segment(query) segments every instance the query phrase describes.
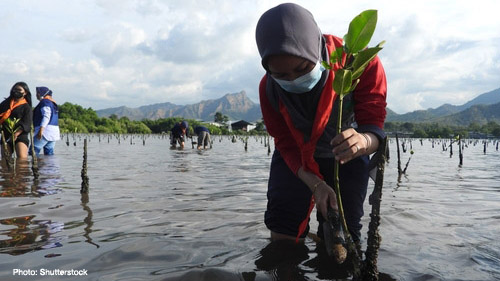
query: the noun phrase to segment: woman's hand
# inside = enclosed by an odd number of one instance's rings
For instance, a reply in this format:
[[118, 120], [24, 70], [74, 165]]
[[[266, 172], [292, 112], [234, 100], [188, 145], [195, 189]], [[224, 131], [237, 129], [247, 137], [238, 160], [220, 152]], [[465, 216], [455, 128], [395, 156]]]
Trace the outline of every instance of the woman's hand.
[[41, 140], [43, 136], [43, 132], [44, 128], [42, 127], [41, 126], [39, 131], [40, 132], [38, 132], [36, 137], [40, 140]]
[[319, 210], [323, 218], [327, 219], [327, 212], [328, 206], [337, 211], [338, 211], [337, 198], [335, 193], [331, 187], [325, 182], [321, 180], [321, 182], [315, 189], [313, 194], [314, 196], [317, 210]]
[[17, 130], [14, 132], [13, 137], [14, 141], [16, 141], [18, 137], [22, 132], [22, 130], [20, 129], [18, 130]]
[[310, 172], [304, 170], [303, 167], [300, 167], [297, 174], [300, 179], [309, 187], [315, 199], [316, 207], [323, 217], [326, 218], [328, 205], [335, 210], [338, 210], [337, 203], [337, 198], [335, 193], [331, 187], [323, 180], [316, 175]]
[[334, 154], [336, 159], [342, 164], [346, 163], [351, 160], [359, 156], [367, 154], [371, 154], [378, 146], [378, 139], [370, 133], [358, 133], [354, 128], [349, 128], [336, 136], [331, 140], [330, 144], [334, 147], [332, 151]]

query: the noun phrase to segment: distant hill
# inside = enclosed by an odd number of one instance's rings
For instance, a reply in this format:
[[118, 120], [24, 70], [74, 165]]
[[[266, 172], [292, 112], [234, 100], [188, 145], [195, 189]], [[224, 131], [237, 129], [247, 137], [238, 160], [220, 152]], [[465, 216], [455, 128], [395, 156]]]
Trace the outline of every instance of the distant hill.
[[154, 120], [162, 118], [175, 117], [181, 117], [189, 119], [194, 119], [206, 121], [213, 121], [216, 112], [220, 112], [229, 117], [230, 120], [245, 120], [250, 122], [254, 122], [261, 119], [262, 116], [260, 106], [249, 99], [244, 90], [238, 93], [226, 94], [222, 98], [202, 101], [196, 104], [184, 105], [176, 105], [169, 102], [143, 106], [136, 108], [129, 108], [124, 106], [120, 107], [104, 109], [96, 111], [99, 117], [108, 117], [114, 113], [119, 118], [125, 116], [132, 120], [150, 119]]
[[474, 105], [484, 105], [495, 104], [500, 102], [500, 87], [499, 89], [493, 90], [493, 91], [482, 94], [470, 101], [461, 106], [459, 106], [459, 110], [461, 111], [466, 109]]
[[489, 92], [485, 93], [462, 105], [458, 106], [449, 104], [445, 104], [435, 109], [419, 110], [403, 114], [398, 114], [392, 111], [388, 112], [386, 120], [388, 122], [440, 122], [451, 125], [457, 125], [466, 126], [473, 122], [480, 124], [484, 124], [490, 121], [500, 122], [500, 110], [498, 110], [498, 103], [500, 103], [500, 88]]
[[[125, 116], [132, 120], [150, 119], [155, 120], [160, 118], [177, 117], [207, 121], [213, 121], [216, 111], [228, 116], [232, 120], [245, 120], [250, 122], [254, 122], [262, 118], [260, 106], [249, 99], [244, 91], [236, 93], [227, 94], [218, 99], [205, 100], [195, 104], [185, 105], [176, 105], [168, 102], [143, 106], [136, 108], [120, 107], [97, 110], [98, 117], [108, 117], [114, 113], [119, 118]], [[434, 109], [419, 110], [403, 114], [397, 114], [388, 107], [386, 122], [408, 122], [412, 123], [421, 122], [437, 122], [448, 125], [453, 125], [466, 126], [473, 122], [483, 125], [490, 121], [494, 121], [500, 124], [500, 88], [493, 91], [482, 94], [468, 102], [458, 106], [449, 104], [445, 104]]]
[[500, 123], [500, 102], [492, 105], [484, 105], [482, 104], [478, 105], [474, 105], [458, 113], [450, 115], [437, 118], [432, 121], [439, 123], [457, 125], [467, 125], [471, 123], [475, 123], [483, 125], [491, 121], [498, 123]]

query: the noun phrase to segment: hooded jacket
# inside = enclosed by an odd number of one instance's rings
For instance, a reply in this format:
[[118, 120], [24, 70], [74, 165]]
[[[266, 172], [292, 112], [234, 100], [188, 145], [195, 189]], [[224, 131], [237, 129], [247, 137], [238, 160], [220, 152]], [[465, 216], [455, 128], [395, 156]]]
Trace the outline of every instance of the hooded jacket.
[[[295, 119], [287, 109], [283, 102], [278, 99], [278, 111], [274, 105], [276, 101], [270, 100], [268, 83], [273, 83], [272, 79], [268, 74], [263, 77], [259, 86], [259, 93], [261, 109], [268, 133], [274, 137], [275, 145], [290, 169], [296, 174], [302, 165], [305, 170], [315, 173], [318, 177], [323, 178], [319, 171], [319, 167], [314, 158], [318, 141], [324, 133], [327, 126], [332, 126], [331, 117], [336, 115], [334, 105], [337, 95], [332, 88], [332, 84], [334, 77], [334, 71], [329, 71], [327, 79], [322, 91], [316, 110], [310, 137], [304, 138], [305, 132], [299, 130], [293, 120]], [[380, 138], [384, 138], [383, 126], [386, 114], [386, 95], [387, 89], [385, 73], [378, 56], [369, 63], [361, 77], [358, 85], [352, 94], [354, 118], [359, 132], [372, 132]], [[326, 42], [328, 53], [331, 53], [334, 48], [342, 46], [342, 42], [340, 38], [330, 35], [322, 35]], [[333, 65], [334, 69], [338, 69], [338, 65]]]

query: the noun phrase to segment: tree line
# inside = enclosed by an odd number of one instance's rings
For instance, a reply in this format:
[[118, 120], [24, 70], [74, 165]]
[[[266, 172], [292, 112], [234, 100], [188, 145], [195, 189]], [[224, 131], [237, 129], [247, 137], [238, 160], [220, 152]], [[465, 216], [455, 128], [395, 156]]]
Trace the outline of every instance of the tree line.
[[229, 118], [218, 111], [215, 115], [214, 122], [222, 124], [219, 126], [196, 120], [177, 117], [163, 118], [155, 120], [146, 119], [139, 121], [131, 120], [126, 117], [118, 117], [114, 114], [109, 117], [99, 117], [96, 112], [91, 108], [86, 109], [79, 105], [67, 102], [59, 106], [59, 126], [62, 133], [107, 133], [130, 134], [154, 134], [169, 133], [175, 124], [184, 120], [189, 122], [191, 133], [195, 126], [202, 125], [208, 128], [213, 135], [246, 134], [260, 134], [265, 133], [264, 127], [262, 122], [258, 122], [256, 129], [249, 132], [235, 131], [231, 132], [226, 124]]
[[[126, 117], [118, 118], [115, 114], [108, 117], [99, 117], [95, 110], [66, 102], [59, 106], [59, 125], [62, 132], [95, 133], [146, 134], [154, 134], [169, 133], [174, 124], [186, 119], [178, 117], [163, 118], [155, 120], [146, 119], [139, 121], [130, 120]], [[493, 121], [483, 125], [476, 123], [472, 123], [467, 126], [454, 126], [438, 123], [387, 122], [385, 124], [385, 131], [395, 133], [401, 132], [416, 138], [446, 138], [460, 134], [464, 138], [474, 137], [480, 134], [487, 136], [500, 137], [500, 124]], [[214, 122], [222, 125], [219, 126], [191, 119], [187, 119], [191, 129], [198, 125], [203, 125], [210, 129], [211, 133], [215, 135], [223, 135], [236, 134], [240, 135], [249, 134], [265, 134], [265, 127], [262, 121], [257, 122], [255, 129], [249, 132], [239, 131], [230, 131], [226, 124], [229, 118], [218, 111], [214, 117]]]
[[460, 135], [465, 138], [492, 137], [500, 137], [500, 124], [490, 120], [487, 124], [481, 125], [477, 123], [471, 123], [467, 126], [455, 126], [438, 123], [423, 123], [401, 122], [386, 122], [384, 126], [385, 131], [389, 133], [396, 133], [403, 132], [415, 138], [448, 138], [453, 136]]

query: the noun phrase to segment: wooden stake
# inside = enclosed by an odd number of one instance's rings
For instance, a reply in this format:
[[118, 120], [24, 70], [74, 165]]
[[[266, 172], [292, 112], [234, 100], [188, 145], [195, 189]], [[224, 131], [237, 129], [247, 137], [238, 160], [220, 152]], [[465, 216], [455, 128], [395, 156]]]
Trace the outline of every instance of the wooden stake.
[[81, 193], [88, 193], [89, 187], [89, 179], [87, 175], [87, 140], [85, 137], [84, 142], [84, 148], [83, 161], [81, 173], [82, 181], [81, 189]]
[[459, 166], [461, 167], [463, 164], [463, 159], [462, 148], [461, 137], [462, 136], [458, 135], [458, 139], [459, 151]]
[[34, 129], [32, 125], [31, 127], [30, 135], [31, 141], [31, 145], [32, 163], [32, 170], [35, 181], [36, 180], [39, 178], [39, 174], [38, 165], [37, 156], [35, 152], [34, 143]]
[[377, 172], [373, 191], [369, 198], [369, 203], [371, 204], [372, 208], [370, 216], [371, 218], [369, 225], [367, 244], [367, 248], [365, 254], [366, 257], [363, 264], [363, 275], [362, 280], [374, 281], [378, 280], [378, 274], [379, 274], [377, 265], [378, 251], [380, 246], [381, 238], [378, 228], [380, 224], [380, 209], [382, 194], [384, 173], [385, 169], [387, 145], [387, 138], [385, 138], [379, 146], [378, 151], [381, 157], [378, 159], [377, 168]]
[[401, 164], [400, 151], [399, 144], [399, 140], [397, 132], [396, 134], [396, 141], [397, 149], [398, 165], [398, 172], [399, 176], [401, 176], [403, 172], [402, 173]]

